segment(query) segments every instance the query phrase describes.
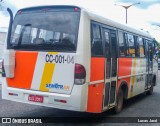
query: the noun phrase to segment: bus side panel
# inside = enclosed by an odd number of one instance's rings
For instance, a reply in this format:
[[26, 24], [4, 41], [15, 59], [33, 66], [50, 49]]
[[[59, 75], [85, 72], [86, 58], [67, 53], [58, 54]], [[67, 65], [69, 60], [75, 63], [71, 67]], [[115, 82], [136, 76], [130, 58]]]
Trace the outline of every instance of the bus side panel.
[[154, 57], [153, 59], [153, 74], [155, 78], [156, 76], [155, 81], [155, 85], [153, 86], [156, 86], [158, 81], [158, 64], [156, 59]]
[[133, 58], [119, 58], [119, 65], [118, 69], [119, 67], [118, 73], [118, 77], [131, 75], [132, 59]]
[[132, 68], [131, 73], [132, 75], [136, 75], [137, 76], [133, 76], [131, 77], [130, 86], [131, 86], [130, 89], [131, 89], [129, 93], [130, 93], [129, 96], [130, 97], [136, 96], [137, 95], [143, 92], [144, 92], [145, 88], [145, 81], [146, 75], [143, 73], [146, 73], [146, 60], [145, 58], [141, 59], [143, 58], [133, 58], [132, 61]]
[[[90, 85], [89, 84], [88, 93], [88, 99], [87, 108], [87, 112], [99, 113], [102, 112], [103, 95], [104, 89], [104, 83], [100, 82], [97, 82], [97, 83]], [[90, 82], [97, 81], [101, 81], [103, 80], [104, 82], [104, 67], [105, 59], [103, 58], [91, 58], [91, 73]]]
[[38, 54], [37, 52], [27, 52], [17, 51], [16, 54], [16, 61], [15, 74], [14, 78], [7, 78], [7, 82], [9, 87], [19, 88], [30, 89], [33, 76], [36, 63]]
[[118, 75], [118, 77], [124, 77], [124, 78], [119, 80], [118, 83], [118, 88], [117, 88], [118, 90], [120, 86], [123, 81], [127, 82], [128, 86], [128, 91], [130, 87], [130, 77], [126, 77], [131, 75], [132, 62], [132, 58], [119, 58], [118, 74]]
[[91, 78], [90, 76], [90, 82], [95, 81], [104, 80], [104, 69], [105, 71], [104, 67], [105, 63], [104, 65], [105, 61], [105, 58], [91, 58], [91, 74], [90, 72], [91, 76], [90, 74]]
[[88, 99], [87, 112], [100, 113], [102, 112], [103, 95], [104, 87], [104, 83], [100, 83], [96, 85], [89, 85], [88, 92]]

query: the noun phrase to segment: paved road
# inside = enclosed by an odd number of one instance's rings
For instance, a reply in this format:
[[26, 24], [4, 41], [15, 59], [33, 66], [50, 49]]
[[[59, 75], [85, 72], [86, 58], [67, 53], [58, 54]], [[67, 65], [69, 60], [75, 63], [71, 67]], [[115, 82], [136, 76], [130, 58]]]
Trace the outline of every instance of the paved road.
[[[59, 116], [68, 117], [74, 117], [72, 116], [81, 117], [90, 117], [94, 118], [98, 116], [99, 117], [103, 117], [101, 121], [100, 119], [100, 122], [105, 122], [104, 120], [108, 118], [106, 117], [160, 117], [160, 70], [159, 73], [159, 79], [158, 84], [154, 89], [154, 94], [150, 96], [146, 96], [145, 94], [138, 95], [137, 97], [131, 99], [126, 102], [125, 102], [123, 111], [120, 113], [116, 115], [113, 114], [112, 111], [108, 111], [101, 114], [93, 114], [76, 112], [61, 110], [50, 108], [31, 105], [20, 103], [13, 102], [1, 99], [1, 90], [0, 91], [0, 117], [61, 117]], [[97, 125], [103, 125], [104, 123], [100, 124]], [[124, 125], [128, 125], [126, 124], [121, 124]], [[158, 126], [158, 124], [153, 124], [156, 125]], [[109, 124], [112, 125], [114, 124]], [[0, 88], [1, 89], [1, 85]]]

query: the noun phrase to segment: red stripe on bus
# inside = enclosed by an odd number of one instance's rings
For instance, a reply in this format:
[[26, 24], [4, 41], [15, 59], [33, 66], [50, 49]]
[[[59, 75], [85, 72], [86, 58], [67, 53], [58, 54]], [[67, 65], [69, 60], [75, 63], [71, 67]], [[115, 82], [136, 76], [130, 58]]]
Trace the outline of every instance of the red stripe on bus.
[[16, 63], [15, 70], [15, 74], [14, 78], [7, 78], [7, 82], [9, 87], [19, 88], [30, 89], [31, 85], [34, 72], [37, 59], [38, 53], [39, 52], [29, 52], [17, 51], [16, 54]]

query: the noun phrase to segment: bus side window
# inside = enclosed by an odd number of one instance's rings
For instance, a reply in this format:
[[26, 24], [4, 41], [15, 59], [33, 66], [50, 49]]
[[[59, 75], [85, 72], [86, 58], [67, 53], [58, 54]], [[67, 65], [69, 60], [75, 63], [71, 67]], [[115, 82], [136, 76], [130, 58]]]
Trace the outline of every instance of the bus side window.
[[154, 60], [153, 59], [153, 46], [152, 48], [153, 44], [152, 45], [153, 42], [149, 40], [150, 45], [149, 48], [150, 57], [150, 61]]
[[152, 44], [150, 40], [148, 40], [144, 39], [146, 46], [146, 54], [147, 60], [149, 57], [149, 61], [152, 61], [153, 56], [151, 55], [153, 55], [152, 52]]
[[134, 36], [130, 34], [125, 34], [125, 36], [127, 47], [127, 56], [134, 57], [135, 57], [135, 47]]
[[147, 59], [148, 57], [148, 42], [145, 38], [144, 40], [145, 48], [145, 53]]
[[153, 58], [157, 60], [158, 58], [157, 53], [158, 55], [158, 47], [154, 39], [152, 45], [153, 54]]
[[138, 37], [137, 40], [137, 53], [138, 57], [145, 57], [144, 49], [144, 45], [143, 40], [141, 37]]
[[126, 51], [124, 39], [123, 32], [121, 31], [119, 31], [119, 56], [121, 57], [125, 57], [126, 53]]
[[126, 33], [123, 34], [126, 46], [126, 56], [130, 56], [129, 55], [128, 42], [128, 37]]
[[100, 30], [100, 26], [96, 24], [92, 24], [91, 27], [92, 36], [91, 37], [91, 52], [92, 56], [102, 56], [103, 54], [102, 40]]

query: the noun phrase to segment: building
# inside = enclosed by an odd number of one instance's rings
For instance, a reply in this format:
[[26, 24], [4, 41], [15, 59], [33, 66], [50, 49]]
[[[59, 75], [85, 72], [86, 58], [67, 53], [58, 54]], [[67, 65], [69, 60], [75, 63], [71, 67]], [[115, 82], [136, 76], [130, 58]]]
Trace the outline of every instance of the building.
[[0, 86], [1, 84], [1, 79], [2, 65], [2, 59], [3, 51], [4, 43], [6, 39], [7, 35], [7, 28], [5, 27], [0, 27]]
[[6, 39], [7, 33], [7, 28], [5, 27], [0, 27], [0, 58], [2, 58], [2, 52], [3, 54], [2, 50], [3, 52], [4, 43]]

